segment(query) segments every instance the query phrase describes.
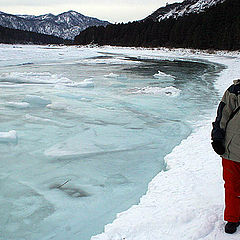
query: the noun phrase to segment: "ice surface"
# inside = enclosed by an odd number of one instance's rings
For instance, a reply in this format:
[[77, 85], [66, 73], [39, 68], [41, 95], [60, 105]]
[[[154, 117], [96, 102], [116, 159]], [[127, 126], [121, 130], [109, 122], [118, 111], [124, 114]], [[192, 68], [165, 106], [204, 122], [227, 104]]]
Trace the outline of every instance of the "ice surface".
[[131, 142], [125, 141], [125, 137], [133, 138], [135, 135], [135, 129], [120, 129], [116, 126], [112, 126], [105, 130], [103, 134], [101, 129], [105, 127], [86, 130], [87, 131], [82, 132], [80, 136], [75, 136], [53, 146], [45, 151], [45, 155], [53, 157], [64, 158], [76, 157], [94, 155], [103, 153], [123, 151], [127, 151], [139, 149], [151, 144], [153, 139], [146, 141], [146, 136], [140, 132], [138, 133], [138, 137], [135, 141]]
[[26, 120], [33, 123], [38, 124], [50, 124], [57, 125], [57, 126], [70, 128], [74, 126], [71, 124], [69, 124], [57, 121], [51, 119], [45, 118], [40, 117], [31, 115], [30, 114], [26, 114], [25, 117]]
[[[18, 144], [14, 144], [5, 137], [0, 146], [0, 188], [1, 192], [0, 201], [2, 205], [0, 225], [5, 227], [4, 232], [0, 231], [0, 238], [12, 240], [26, 239], [30, 240], [41, 239], [66, 240], [89, 240], [91, 236], [103, 231], [104, 225], [113, 221], [117, 213], [121, 212], [138, 203], [141, 196], [146, 192], [148, 184], [157, 173], [167, 167], [163, 157], [189, 135], [199, 119], [204, 119], [218, 99], [212, 81], [223, 67], [210, 62], [211, 56], [207, 55], [204, 61], [196, 60], [201, 55], [182, 51], [176, 53], [163, 50], [151, 50], [107, 47], [101, 48], [93, 48], [50, 46], [22, 46], [0, 45], [2, 59], [0, 63], [1, 115], [0, 132], [11, 136], [8, 131], [13, 129], [17, 132]], [[183, 230], [185, 226], [182, 222], [191, 224], [199, 213], [194, 207], [185, 212], [185, 208], [181, 208], [187, 194], [182, 194], [178, 204], [171, 209], [184, 213], [178, 216], [164, 210], [168, 208], [163, 202], [174, 201], [171, 190], [177, 195], [188, 178], [193, 182], [186, 191], [193, 190], [197, 181], [188, 169], [187, 175], [173, 177], [171, 182], [171, 170], [168, 178], [157, 184], [155, 188], [164, 184], [166, 192], [157, 194], [156, 198], [152, 197], [144, 206], [151, 216], [146, 215], [147, 225], [150, 231], [135, 231], [137, 239], [148, 239], [148, 234], [158, 229], [159, 236], [165, 236], [163, 229], [165, 223], [154, 224], [150, 210], [153, 203], [163, 206], [164, 211], [154, 207], [160, 213], [158, 219], [165, 214], [167, 227], [172, 223], [179, 223], [176, 233]], [[195, 234], [196, 238], [205, 236], [211, 230], [218, 215], [215, 210], [208, 214], [204, 212], [199, 218], [202, 226]], [[132, 213], [126, 218], [138, 225], [131, 224], [133, 230], [146, 228], [143, 221], [145, 212], [139, 211], [139, 219]], [[117, 223], [112, 233], [113, 239], [125, 234]], [[162, 77], [153, 78], [154, 74], [159, 71], [175, 77], [171, 78]], [[198, 192], [205, 192], [199, 185], [197, 198], [201, 206], [201, 196]], [[210, 226], [206, 231], [205, 218], [209, 218]], [[104, 77], [114, 72], [115, 77]], [[131, 94], [136, 90], [142, 90], [137, 94]], [[174, 168], [168, 160], [168, 168]], [[177, 178], [180, 185], [174, 183]], [[133, 233], [128, 229], [129, 234]]]
[[[221, 159], [213, 151], [211, 147], [209, 135], [211, 130], [211, 123], [216, 115], [216, 107], [209, 111], [206, 120], [198, 122], [193, 133], [170, 153], [165, 158], [168, 171], [159, 173], [149, 184], [147, 194], [142, 197], [139, 204], [118, 215], [114, 222], [106, 226], [104, 233], [91, 238], [93, 240], [120, 240], [124, 239], [139, 240], [153, 240], [162, 238], [168, 240], [176, 239], [179, 240], [202, 239], [209, 240], [216, 239], [223, 240], [228, 239], [237, 240], [240, 236], [239, 231], [231, 236], [226, 234], [224, 231], [223, 210], [224, 206], [224, 184], [222, 178]], [[232, 80], [240, 76], [239, 66], [240, 62], [240, 57], [239, 53], [230, 53], [218, 52], [214, 55], [204, 54], [198, 51], [195, 56], [190, 56], [200, 59], [207, 59], [221, 64], [225, 64], [227, 68], [223, 70], [215, 83], [219, 91], [219, 100], [215, 103], [218, 104], [224, 91], [232, 84]], [[171, 56], [177, 55], [181, 52], [182, 55], [191, 55], [187, 50], [175, 50], [171, 52]]]
[[[0, 202], [1, 206], [0, 211], [1, 218], [0, 219], [0, 225], [5, 227], [1, 227], [0, 235], [2, 239], [34, 239], [34, 235], [36, 237], [38, 230], [32, 228], [39, 228], [44, 232], [46, 231], [41, 224], [43, 221], [55, 211], [55, 206], [32, 188], [25, 184], [17, 181], [14, 177], [6, 177], [0, 176], [0, 192], [1, 190]], [[45, 228], [49, 229], [51, 226], [46, 225]]]

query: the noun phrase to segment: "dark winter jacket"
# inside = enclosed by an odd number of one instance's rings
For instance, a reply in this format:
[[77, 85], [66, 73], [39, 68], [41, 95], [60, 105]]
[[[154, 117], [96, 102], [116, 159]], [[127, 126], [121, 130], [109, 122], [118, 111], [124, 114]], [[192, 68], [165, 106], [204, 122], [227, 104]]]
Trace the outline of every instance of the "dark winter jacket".
[[240, 79], [234, 80], [234, 84], [229, 87], [225, 92], [223, 97], [218, 107], [216, 120], [213, 122], [212, 137], [213, 142], [212, 145], [214, 149], [218, 154], [227, 159], [235, 161], [240, 162], [240, 103]]

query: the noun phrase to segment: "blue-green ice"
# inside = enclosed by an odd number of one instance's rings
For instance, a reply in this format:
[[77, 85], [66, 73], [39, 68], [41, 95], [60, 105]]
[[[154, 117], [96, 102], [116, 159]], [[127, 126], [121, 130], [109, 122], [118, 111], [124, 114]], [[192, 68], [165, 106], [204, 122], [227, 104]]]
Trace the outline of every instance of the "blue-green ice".
[[0, 239], [15, 240], [89, 240], [91, 236], [103, 231], [104, 225], [111, 222], [117, 214], [138, 203], [141, 196], [146, 192], [148, 183], [159, 172], [165, 169], [164, 156], [189, 135], [194, 127], [194, 123], [203, 117], [213, 106], [217, 98], [213, 83], [221, 67], [212, 63], [187, 59], [166, 57], [155, 54], [148, 54], [147, 50], [141, 50], [114, 48], [90, 48], [43, 46], [0, 45], [1, 56], [0, 61], [0, 185]]

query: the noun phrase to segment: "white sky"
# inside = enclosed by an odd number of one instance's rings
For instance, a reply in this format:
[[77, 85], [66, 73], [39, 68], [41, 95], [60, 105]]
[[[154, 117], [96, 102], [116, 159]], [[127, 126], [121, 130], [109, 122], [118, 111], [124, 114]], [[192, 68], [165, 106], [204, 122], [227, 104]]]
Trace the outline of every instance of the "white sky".
[[98, 18], [102, 20], [107, 20], [113, 23], [116, 22], [125, 22], [143, 19], [154, 11], [161, 7], [166, 5], [166, 3], [182, 2], [184, 0], [70, 0], [69, 3], [65, 0], [0, 0], [0, 11], [12, 14], [21, 14], [38, 15], [50, 13], [57, 14], [70, 10], [74, 10], [87, 16], [94, 17]]

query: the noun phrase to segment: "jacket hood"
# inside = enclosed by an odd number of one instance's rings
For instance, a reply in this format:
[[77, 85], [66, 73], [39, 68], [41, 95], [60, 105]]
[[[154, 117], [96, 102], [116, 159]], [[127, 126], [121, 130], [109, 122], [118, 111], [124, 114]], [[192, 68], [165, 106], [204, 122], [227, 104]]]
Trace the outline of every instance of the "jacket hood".
[[237, 80], [233, 80], [234, 85], [240, 84], [240, 79], [235, 79]]

